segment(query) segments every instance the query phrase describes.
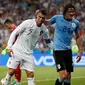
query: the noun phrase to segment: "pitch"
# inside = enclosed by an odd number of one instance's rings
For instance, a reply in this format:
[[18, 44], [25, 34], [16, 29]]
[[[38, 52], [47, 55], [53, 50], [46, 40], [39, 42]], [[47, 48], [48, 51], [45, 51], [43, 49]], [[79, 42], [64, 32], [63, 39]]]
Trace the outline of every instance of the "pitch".
[[[56, 85], [54, 84], [55, 82], [57, 75], [58, 77], [58, 72], [56, 75], [56, 71], [55, 67], [36, 67], [35, 70], [35, 79], [36, 85]], [[73, 85], [84, 85], [85, 83], [85, 67], [75, 67], [74, 69], [74, 73], [72, 73], [72, 82], [71, 80], [72, 84]], [[6, 75], [7, 67], [0, 67], [0, 81], [1, 79], [2, 78]], [[21, 85], [27, 85], [27, 81], [25, 71], [22, 71], [22, 76]]]

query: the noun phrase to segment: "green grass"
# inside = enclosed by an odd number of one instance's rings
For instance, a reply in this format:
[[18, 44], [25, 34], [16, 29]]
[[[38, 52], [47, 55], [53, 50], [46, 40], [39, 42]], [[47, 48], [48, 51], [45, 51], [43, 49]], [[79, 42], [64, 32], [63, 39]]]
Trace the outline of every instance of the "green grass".
[[[57, 74], [56, 69], [55, 67], [36, 67], [35, 70], [35, 79], [36, 85], [54, 85], [55, 81], [58, 76], [58, 72]], [[74, 67], [74, 72], [72, 74], [72, 85], [85, 85], [85, 68], [83, 67], [76, 67], [75, 69]], [[1, 79], [2, 78], [6, 75], [7, 69], [6, 67], [0, 67], [0, 81]], [[21, 81], [22, 85], [27, 85], [27, 81], [25, 72], [23, 70], [22, 72], [22, 80]]]

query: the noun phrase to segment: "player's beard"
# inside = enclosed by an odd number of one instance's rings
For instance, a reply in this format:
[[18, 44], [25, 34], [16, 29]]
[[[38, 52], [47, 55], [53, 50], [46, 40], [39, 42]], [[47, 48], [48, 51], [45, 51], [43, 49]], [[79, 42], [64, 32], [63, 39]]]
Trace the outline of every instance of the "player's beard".
[[36, 25], [40, 27], [41, 27], [42, 23], [42, 22], [38, 24]]

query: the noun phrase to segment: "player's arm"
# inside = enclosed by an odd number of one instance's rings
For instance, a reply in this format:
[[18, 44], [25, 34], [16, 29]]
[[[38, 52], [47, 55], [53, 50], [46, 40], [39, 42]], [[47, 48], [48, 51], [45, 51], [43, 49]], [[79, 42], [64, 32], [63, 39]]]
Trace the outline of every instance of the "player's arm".
[[[8, 52], [8, 50], [6, 46], [2, 51], [1, 54], [4, 55]], [[14, 27], [12, 31], [16, 29]], [[15, 41], [15, 40], [14, 39], [14, 41]], [[13, 44], [14, 44], [14, 43], [13, 42]]]
[[80, 35], [80, 29], [77, 27], [75, 31], [76, 36], [76, 40], [77, 44], [79, 50], [77, 58], [77, 62], [79, 62], [81, 59], [83, 51], [83, 43], [82, 39]]
[[6, 48], [3, 50], [2, 50], [1, 54], [4, 55], [7, 53], [8, 49]]
[[53, 49], [53, 43], [51, 39], [50, 38], [48, 29], [47, 28], [45, 34], [44, 32], [44, 37], [45, 41], [49, 48]]
[[49, 48], [53, 49], [53, 43], [51, 39], [49, 38], [47, 39], [45, 39], [45, 41]]
[[11, 34], [8, 41], [7, 47], [9, 56], [11, 56], [11, 51], [13, 53], [11, 49], [15, 39], [17, 35], [18, 35], [23, 32], [26, 28], [26, 26], [25, 28], [26, 24], [25, 21], [21, 23]]
[[45, 23], [47, 25], [51, 25], [56, 23], [57, 15], [56, 15], [51, 18], [46, 20]]

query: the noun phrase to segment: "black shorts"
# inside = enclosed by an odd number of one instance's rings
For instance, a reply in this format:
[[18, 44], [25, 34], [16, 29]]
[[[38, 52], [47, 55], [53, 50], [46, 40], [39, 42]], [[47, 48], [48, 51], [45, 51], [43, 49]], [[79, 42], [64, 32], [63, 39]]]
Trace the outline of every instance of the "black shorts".
[[53, 51], [53, 54], [56, 66], [58, 72], [66, 69], [68, 73], [69, 72], [73, 72], [73, 66], [72, 55], [72, 51], [70, 50], [55, 50], [57, 51]]

